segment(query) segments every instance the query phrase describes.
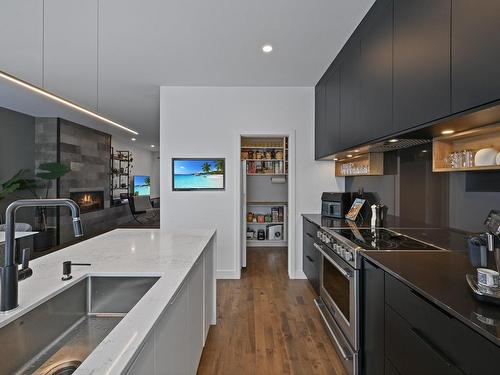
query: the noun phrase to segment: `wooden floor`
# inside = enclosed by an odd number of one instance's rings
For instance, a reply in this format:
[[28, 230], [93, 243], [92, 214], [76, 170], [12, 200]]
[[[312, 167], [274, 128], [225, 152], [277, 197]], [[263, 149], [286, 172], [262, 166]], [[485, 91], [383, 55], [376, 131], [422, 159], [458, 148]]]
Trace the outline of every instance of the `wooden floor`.
[[307, 280], [289, 280], [287, 273], [287, 257], [286, 248], [248, 248], [247, 267], [242, 274], [241, 280], [217, 280], [217, 325], [211, 327], [197, 374], [237, 375], [250, 374], [345, 374], [339, 359], [321, 323], [319, 314], [313, 302], [314, 293]]

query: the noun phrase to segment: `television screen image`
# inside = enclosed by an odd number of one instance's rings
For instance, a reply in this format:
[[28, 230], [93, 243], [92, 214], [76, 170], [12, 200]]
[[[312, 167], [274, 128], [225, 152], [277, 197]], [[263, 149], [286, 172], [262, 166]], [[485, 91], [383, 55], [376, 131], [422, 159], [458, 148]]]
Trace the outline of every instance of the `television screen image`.
[[150, 176], [133, 176], [133, 189], [134, 195], [145, 196], [150, 195], [151, 187], [151, 185]]
[[221, 190], [225, 189], [225, 159], [199, 159], [173, 158], [172, 163], [173, 177], [172, 186], [174, 191], [185, 190]]

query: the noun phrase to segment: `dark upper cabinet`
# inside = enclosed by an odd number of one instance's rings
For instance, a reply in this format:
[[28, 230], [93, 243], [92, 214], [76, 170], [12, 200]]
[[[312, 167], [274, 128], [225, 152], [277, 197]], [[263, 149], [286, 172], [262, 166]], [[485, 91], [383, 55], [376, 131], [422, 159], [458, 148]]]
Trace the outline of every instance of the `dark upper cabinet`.
[[368, 138], [361, 122], [361, 114], [360, 116], [361, 100], [360, 71], [360, 42], [357, 35], [353, 35], [341, 51], [340, 62], [340, 149], [348, 148], [359, 144]]
[[452, 65], [452, 112], [459, 112], [483, 104], [500, 99], [500, 1], [490, 0], [453, 0], [452, 13], [451, 53]]
[[326, 81], [326, 130], [325, 137], [330, 145], [326, 148], [329, 156], [339, 150], [340, 140], [339, 142], [340, 132], [340, 73], [338, 69], [334, 69], [329, 75]]
[[450, 46], [451, 0], [396, 0], [394, 4], [394, 50], [393, 67], [394, 131], [400, 131], [444, 117], [450, 114]]
[[339, 143], [340, 121], [340, 77], [339, 70], [330, 69], [326, 76], [316, 85], [315, 92], [315, 159], [317, 160], [333, 154], [338, 151]]
[[393, 133], [392, 112], [392, 79], [393, 39], [393, 0], [379, 0], [373, 5], [361, 26], [360, 57], [361, 92], [361, 123], [366, 134], [366, 140], [371, 140]]
[[315, 88], [315, 158], [316, 160], [327, 155], [328, 140], [324, 137], [326, 121], [326, 86], [324, 80], [320, 80]]

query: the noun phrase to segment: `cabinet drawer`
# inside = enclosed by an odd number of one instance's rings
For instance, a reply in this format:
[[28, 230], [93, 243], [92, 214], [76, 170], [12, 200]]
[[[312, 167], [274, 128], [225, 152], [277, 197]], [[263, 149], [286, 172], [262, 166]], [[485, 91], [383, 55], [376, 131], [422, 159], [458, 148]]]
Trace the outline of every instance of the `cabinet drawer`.
[[309, 260], [311, 262], [317, 267], [319, 267], [319, 254], [318, 250], [315, 249], [313, 245], [314, 241], [306, 235], [304, 238], [304, 243], [303, 250], [304, 258]]
[[386, 338], [385, 343], [386, 356], [396, 369], [400, 373], [404, 375], [408, 374], [449, 375], [458, 375], [463, 373], [459, 369], [426, 338], [424, 334], [412, 327], [390, 307], [386, 304], [385, 313], [385, 334]]
[[444, 353], [447, 358], [464, 372], [468, 374], [494, 374], [500, 366], [500, 348], [495, 345], [459, 321], [430, 302], [390, 275], [385, 274], [385, 301], [413, 327], [430, 341], [440, 352]]
[[303, 221], [303, 228], [304, 236], [306, 236], [306, 235], [311, 238], [316, 238], [316, 234], [319, 228], [316, 224], [311, 223], [311, 222], [304, 218]]
[[303, 270], [306, 276], [311, 283], [316, 292], [319, 294], [319, 262], [320, 258], [319, 253], [313, 246], [314, 241], [308, 236], [304, 235], [303, 248]]

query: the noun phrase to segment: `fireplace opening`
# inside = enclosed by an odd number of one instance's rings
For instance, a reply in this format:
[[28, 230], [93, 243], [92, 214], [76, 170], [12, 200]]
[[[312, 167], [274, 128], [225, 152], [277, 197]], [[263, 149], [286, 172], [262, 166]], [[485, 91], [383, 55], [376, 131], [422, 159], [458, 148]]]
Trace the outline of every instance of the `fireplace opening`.
[[104, 209], [104, 191], [83, 191], [81, 192], [70, 192], [70, 199], [74, 200], [78, 205], [82, 214], [90, 212]]

